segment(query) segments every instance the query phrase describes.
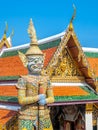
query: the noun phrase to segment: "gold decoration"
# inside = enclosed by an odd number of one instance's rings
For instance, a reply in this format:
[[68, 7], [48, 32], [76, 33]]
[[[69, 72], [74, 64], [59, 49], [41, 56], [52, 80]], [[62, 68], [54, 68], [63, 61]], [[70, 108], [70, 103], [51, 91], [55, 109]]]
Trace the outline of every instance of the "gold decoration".
[[86, 104], [86, 112], [88, 113], [92, 113], [93, 109], [93, 104]]
[[69, 83], [67, 82], [73, 83], [77, 83], [75, 82], [80, 83], [84, 83], [85, 80], [83, 76], [69, 76], [63, 77], [59, 76], [55, 76], [51, 78], [51, 82], [58, 82]]
[[93, 126], [96, 126], [97, 124], [98, 112], [98, 105], [96, 104], [94, 104], [93, 107]]
[[5, 22], [6, 27], [5, 28], [4, 33], [5, 35], [8, 30], [8, 26], [7, 22]]
[[73, 3], [73, 7], [74, 11], [72, 17], [70, 21], [69, 27], [69, 31], [72, 31], [73, 30], [73, 26], [72, 23], [75, 18], [76, 14], [76, 8], [74, 4]]
[[82, 49], [80, 49], [82, 48], [78, 46], [79, 51], [78, 58], [78, 62], [80, 62], [82, 60], [83, 65], [86, 67], [88, 66], [88, 62], [85, 56], [85, 54], [84, 54]]
[[[77, 67], [77, 66], [72, 58], [69, 53], [67, 49], [65, 48], [64, 48], [61, 53], [58, 57], [58, 59], [52, 64], [47, 73], [51, 74], [52, 80], [57, 78], [59, 80], [63, 79], [61, 80], [66, 80], [66, 77], [68, 81], [68, 79], [67, 77], [71, 77], [73, 80], [72, 76], [73, 77], [79, 76], [78, 77], [82, 76], [82, 75], [78, 68]], [[80, 80], [79, 81], [81, 80], [78, 78], [76, 78]], [[58, 78], [59, 76], [59, 79]]]
[[30, 19], [30, 25], [29, 23], [28, 33], [30, 37], [31, 40], [30, 47], [26, 53], [26, 56], [33, 55], [43, 55], [43, 54], [39, 47], [38, 48], [38, 44], [36, 36], [36, 32], [33, 24], [32, 19]]
[[93, 78], [95, 78], [95, 75], [93, 69], [91, 68], [89, 62], [88, 64], [88, 60], [87, 60], [85, 55], [80, 47], [78, 48], [79, 50], [78, 61], [79, 63], [82, 59], [82, 63], [84, 66], [85, 67], [88, 69], [88, 75]]
[[8, 41], [6, 35], [8, 29], [8, 25], [6, 21], [5, 23], [6, 27], [5, 28], [3, 37], [0, 43], [0, 50], [5, 44], [7, 48], [10, 48], [11, 46]]
[[28, 31], [29, 36], [31, 40], [31, 44], [37, 44], [36, 32], [33, 24], [32, 19], [31, 18], [30, 21]]
[[11, 40], [14, 34], [14, 30], [13, 29], [10, 35]]
[[[80, 44], [75, 33], [73, 32], [75, 31], [70, 31], [68, 26], [68, 28], [58, 47], [55, 53], [54, 54], [54, 55], [50, 61], [47, 67], [46, 68], [47, 73], [51, 78], [52, 82], [53, 81], [59, 82], [58, 81], [66, 82], [64, 81], [69, 82], [67, 81], [73, 82], [75, 81], [80, 82], [85, 81], [84, 77], [83, 79], [83, 75], [82, 73], [78, 68], [78, 63], [81, 62], [82, 62], [83, 66], [87, 68], [88, 70], [88, 74], [89, 76], [94, 78], [94, 75], [84, 53]], [[77, 48], [79, 52], [77, 57], [78, 59], [77, 63], [73, 58], [71, 52], [70, 54], [70, 50], [68, 50], [67, 45], [70, 38], [71, 37], [72, 37]], [[74, 13], [71, 19], [71, 24], [72, 22], [75, 17], [76, 13], [76, 9], [74, 6]], [[67, 50], [67, 53], [69, 56], [63, 56], [66, 55], [65, 53], [64, 55], [63, 49], [66, 53]], [[71, 77], [74, 80], [72, 81], [71, 81]], [[69, 79], [66, 77], [70, 77]], [[78, 78], [73, 78], [76, 77]], [[79, 81], [78, 79], [79, 76]], [[71, 58], [68, 58], [69, 57]]]
[[27, 67], [28, 62], [26, 57], [25, 54], [21, 53], [23, 52], [18, 51], [19, 56], [24, 66]]
[[98, 92], [98, 81], [95, 81], [96, 89], [97, 94]]
[[93, 126], [96, 126], [97, 124], [97, 120], [93, 120]]
[[42, 77], [43, 76], [47, 75], [47, 71], [43, 68], [41, 72]]
[[63, 56], [62, 60], [58, 67], [56, 68], [55, 73], [56, 76], [59, 75], [66, 77], [67, 76], [76, 76], [76, 75], [80, 76], [79, 70], [78, 72], [76, 67], [77, 66], [73, 64], [73, 61], [67, 53], [66, 56]]

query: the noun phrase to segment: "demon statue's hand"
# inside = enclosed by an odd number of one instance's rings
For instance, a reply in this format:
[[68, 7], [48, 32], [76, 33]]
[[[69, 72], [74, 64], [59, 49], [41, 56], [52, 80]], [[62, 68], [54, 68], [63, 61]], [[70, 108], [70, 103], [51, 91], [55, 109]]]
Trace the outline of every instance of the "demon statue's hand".
[[38, 97], [39, 95], [39, 100], [42, 100], [46, 98], [46, 95], [44, 94], [39, 94]]
[[46, 99], [41, 99], [43, 100], [39, 100], [38, 104], [39, 102], [39, 105], [45, 105], [46, 103]]
[[46, 103], [46, 95], [44, 94], [39, 94], [39, 103], [38, 101], [39, 105], [45, 105]]

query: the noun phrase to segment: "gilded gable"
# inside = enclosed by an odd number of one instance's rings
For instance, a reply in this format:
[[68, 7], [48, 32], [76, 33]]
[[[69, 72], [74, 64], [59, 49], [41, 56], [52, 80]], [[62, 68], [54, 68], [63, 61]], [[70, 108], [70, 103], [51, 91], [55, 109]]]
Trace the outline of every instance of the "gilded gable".
[[66, 47], [61, 51], [61, 52], [59, 56], [57, 57], [56, 58], [56, 59], [52, 65], [50, 65], [52, 66], [48, 68], [47, 71], [53, 81], [64, 81], [62, 82], [71, 81], [69, 82], [73, 81], [77, 81], [75, 80], [79, 81], [84, 79], [82, 76], [82, 74], [79, 70], [77, 65], [73, 59], [70, 53]]
[[60, 56], [58, 61], [57, 66], [54, 70], [54, 74], [52, 75], [57, 76], [64, 76], [62, 77], [71, 76], [81, 76], [82, 75], [80, 71], [78, 69], [76, 65], [71, 56], [65, 48], [62, 52], [62, 54]]

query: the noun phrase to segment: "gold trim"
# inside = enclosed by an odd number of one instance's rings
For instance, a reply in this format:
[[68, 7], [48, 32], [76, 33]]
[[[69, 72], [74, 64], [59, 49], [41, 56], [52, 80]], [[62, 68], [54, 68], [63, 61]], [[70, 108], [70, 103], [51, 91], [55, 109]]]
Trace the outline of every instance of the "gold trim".
[[8, 41], [6, 37], [6, 34], [4, 34], [2, 39], [0, 43], [0, 50], [4, 45], [4, 43], [7, 47], [8, 48], [12, 47], [11, 46]]
[[80, 76], [68, 76], [66, 77], [56, 76], [51, 78], [51, 82], [79, 82], [77, 83], [84, 82], [85, 81], [84, 77]]
[[98, 110], [98, 107], [95, 103], [94, 105], [96, 109], [97, 108]]
[[93, 126], [96, 126], [97, 124], [97, 120], [93, 120]]
[[86, 112], [87, 114], [92, 113], [93, 109], [93, 104], [86, 104]]

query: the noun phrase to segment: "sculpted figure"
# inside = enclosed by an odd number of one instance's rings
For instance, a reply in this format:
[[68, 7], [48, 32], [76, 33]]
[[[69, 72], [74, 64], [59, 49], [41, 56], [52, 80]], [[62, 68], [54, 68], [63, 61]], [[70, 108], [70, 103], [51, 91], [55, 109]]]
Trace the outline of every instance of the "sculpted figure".
[[49, 113], [49, 109], [47, 108], [47, 104], [49, 103], [53, 103], [54, 101], [53, 91], [50, 82], [49, 77], [45, 74], [41, 74], [41, 73], [43, 66], [44, 60], [44, 56], [41, 50], [39, 49], [36, 36], [35, 30], [33, 26], [32, 20], [30, 20], [30, 23], [28, 31], [29, 34], [31, 39], [30, 47], [26, 53], [25, 55], [20, 52], [19, 51], [19, 55], [25, 66], [27, 66], [29, 71], [28, 75], [21, 76], [21, 79], [20, 77], [17, 84], [18, 92], [18, 99], [19, 103], [22, 107], [21, 106], [21, 110], [19, 110], [19, 120], [18, 130], [53, 130], [51, 122]]

